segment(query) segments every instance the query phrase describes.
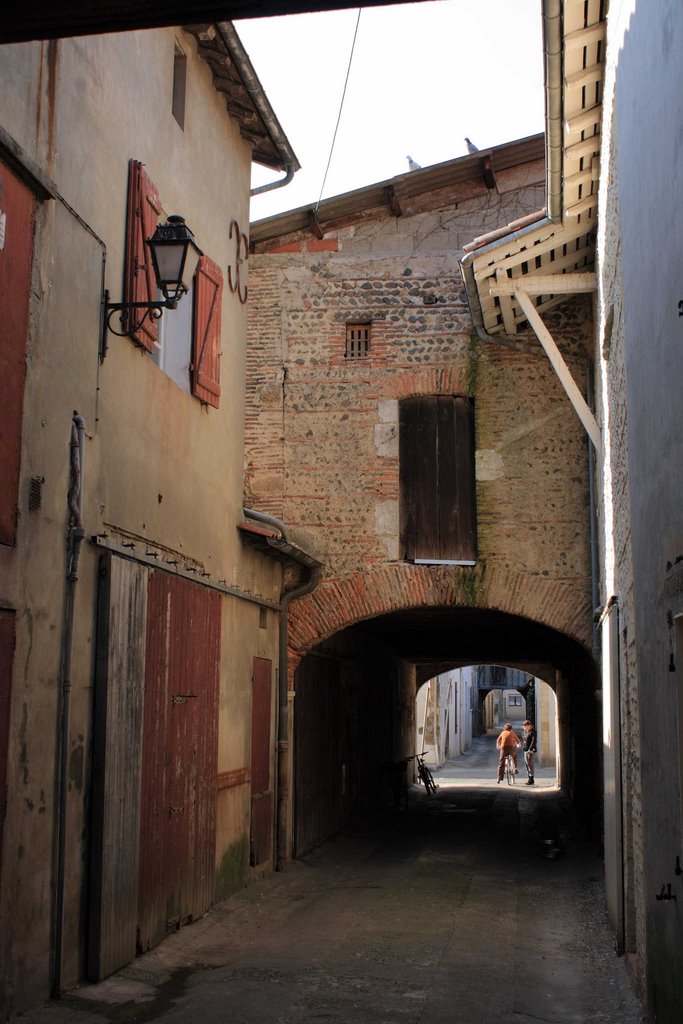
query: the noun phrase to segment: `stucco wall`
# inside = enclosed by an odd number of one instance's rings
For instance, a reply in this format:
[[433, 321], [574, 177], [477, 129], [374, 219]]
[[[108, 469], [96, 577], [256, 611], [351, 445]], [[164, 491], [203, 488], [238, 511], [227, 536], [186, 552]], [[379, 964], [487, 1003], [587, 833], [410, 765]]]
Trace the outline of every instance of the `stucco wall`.
[[[18, 1010], [47, 994], [52, 920], [55, 764], [63, 638], [70, 430], [74, 410], [86, 420], [83, 520], [87, 538], [103, 534], [140, 552], [190, 568], [198, 580], [225, 584], [277, 601], [281, 568], [243, 548], [235, 526], [241, 518], [246, 311], [226, 286], [222, 306], [222, 389], [220, 409], [209, 409], [167, 377], [129, 338], [109, 337], [106, 358], [98, 360], [102, 287], [110, 288], [112, 302], [121, 300], [128, 159], [143, 160], [168, 213], [183, 213], [202, 250], [226, 270], [234, 259], [234, 242], [227, 237], [231, 218], [247, 227], [250, 149], [230, 118], [190, 35], [171, 29], [0, 48], [0, 77], [13, 85], [0, 94], [0, 125], [55, 184], [57, 196], [38, 207], [24, 417], [17, 546], [0, 548], [0, 603], [18, 610], [0, 918], [13, 924], [0, 935], [0, 958], [7, 1009]], [[85, 937], [84, 888], [87, 861], [97, 549], [85, 541], [77, 589], [72, 678], [63, 985], [75, 982], [81, 972]], [[256, 655], [277, 661], [277, 614], [266, 612], [266, 628], [261, 628], [258, 605], [225, 596], [223, 613], [218, 772], [249, 766], [252, 658]], [[248, 843], [249, 786], [243, 784], [220, 792], [217, 865], [236, 843]], [[185, 131], [171, 114], [173, 59], [176, 35], [188, 56]], [[28, 486], [31, 476], [45, 477], [41, 510], [28, 512]]]
[[[680, 482], [683, 463], [683, 440], [680, 429], [683, 358], [678, 311], [683, 222], [680, 201], [683, 178], [680, 156], [682, 24], [678, 5], [671, 0], [646, 4], [631, 0], [609, 17], [607, 104], [603, 121], [608, 149], [601, 162], [610, 174], [599, 250], [605, 291], [600, 340], [612, 335], [608, 362], [603, 362], [606, 413], [612, 421], [612, 442], [616, 452], [609, 466], [614, 474], [605, 486], [617, 513], [606, 512], [608, 542], [612, 533], [616, 550], [615, 588], [621, 603], [626, 643], [624, 678], [625, 777], [633, 798], [630, 872], [636, 899], [631, 935], [636, 937], [640, 978], [646, 980], [650, 1011], [658, 1021], [678, 1021], [683, 1001], [680, 980], [683, 975], [683, 893], [673, 873], [682, 838], [679, 768], [681, 754], [677, 733], [677, 673], [668, 671], [671, 654], [679, 663], [682, 653], [673, 650], [672, 618], [683, 612], [683, 585], [675, 564], [683, 549]], [[672, 882], [677, 901], [656, 901], [653, 895]], [[627, 458], [628, 487], [623, 459]]]

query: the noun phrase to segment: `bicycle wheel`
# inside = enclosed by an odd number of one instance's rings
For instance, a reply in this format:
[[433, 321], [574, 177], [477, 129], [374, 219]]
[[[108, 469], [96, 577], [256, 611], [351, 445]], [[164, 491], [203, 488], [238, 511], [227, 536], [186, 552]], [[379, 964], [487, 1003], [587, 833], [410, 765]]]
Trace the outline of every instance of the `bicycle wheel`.
[[514, 764], [511, 757], [509, 755], [506, 759], [506, 777], [508, 785], [513, 785], [515, 781], [514, 770]]
[[419, 769], [419, 773], [428, 795], [434, 795], [436, 792], [436, 786], [433, 779], [432, 773], [426, 765], [420, 765]]

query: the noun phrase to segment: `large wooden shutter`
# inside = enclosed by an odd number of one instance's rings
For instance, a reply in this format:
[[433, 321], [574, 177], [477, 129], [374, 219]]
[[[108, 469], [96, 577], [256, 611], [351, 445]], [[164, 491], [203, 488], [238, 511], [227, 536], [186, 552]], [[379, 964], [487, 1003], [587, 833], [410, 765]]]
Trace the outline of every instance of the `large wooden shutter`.
[[[124, 279], [124, 302], [157, 302], [157, 288], [150, 253], [145, 241], [153, 235], [162, 209], [159, 195], [141, 162], [131, 160], [129, 166], [126, 248]], [[134, 340], [151, 352], [157, 339], [157, 322], [148, 315], [139, 329], [129, 331]], [[142, 315], [139, 311], [133, 311], [129, 314], [128, 327], [132, 328]]]
[[202, 401], [217, 408], [219, 404], [220, 392], [221, 320], [221, 305], [223, 285], [223, 276], [220, 267], [207, 256], [201, 256], [195, 276], [194, 305], [194, 338], [192, 368], [192, 393]]
[[476, 558], [476, 503], [474, 461], [474, 418], [472, 400], [461, 396], [421, 396], [401, 401], [399, 409], [400, 507], [401, 552], [404, 559], [411, 561], [444, 562], [474, 562]]

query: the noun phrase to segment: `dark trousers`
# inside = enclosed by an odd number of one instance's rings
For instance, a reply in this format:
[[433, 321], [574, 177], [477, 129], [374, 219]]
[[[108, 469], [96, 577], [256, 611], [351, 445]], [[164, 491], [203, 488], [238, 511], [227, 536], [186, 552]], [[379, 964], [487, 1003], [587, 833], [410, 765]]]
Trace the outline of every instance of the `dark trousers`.
[[503, 780], [505, 768], [505, 758], [509, 753], [512, 757], [515, 771], [517, 768], [517, 755], [516, 748], [507, 748], [502, 747], [500, 750], [498, 769], [498, 782]]

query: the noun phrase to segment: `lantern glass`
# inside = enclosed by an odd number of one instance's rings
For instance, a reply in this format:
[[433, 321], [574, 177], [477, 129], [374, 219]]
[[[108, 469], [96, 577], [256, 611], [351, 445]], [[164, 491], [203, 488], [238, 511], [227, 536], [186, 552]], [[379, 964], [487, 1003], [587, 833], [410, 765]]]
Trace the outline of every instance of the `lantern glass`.
[[147, 241], [150, 251], [157, 285], [167, 300], [176, 301], [185, 293], [189, 291], [199, 259], [202, 254], [197, 246], [192, 233], [181, 216], [173, 215], [168, 218], [167, 223], [158, 225], [152, 238]]

